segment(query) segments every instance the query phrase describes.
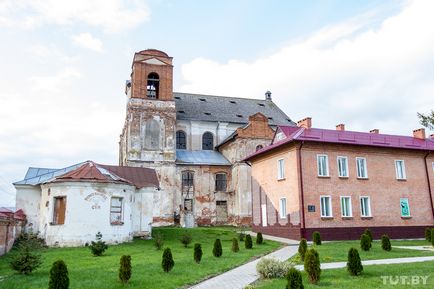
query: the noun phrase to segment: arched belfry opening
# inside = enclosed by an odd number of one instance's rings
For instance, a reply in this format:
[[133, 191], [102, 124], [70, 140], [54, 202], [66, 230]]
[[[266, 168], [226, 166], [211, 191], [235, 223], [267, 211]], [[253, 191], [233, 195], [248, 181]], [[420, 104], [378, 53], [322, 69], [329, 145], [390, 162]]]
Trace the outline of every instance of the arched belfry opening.
[[149, 74], [147, 78], [147, 97], [151, 99], [158, 99], [159, 97], [159, 83], [160, 79], [158, 74], [154, 72], [153, 72]]

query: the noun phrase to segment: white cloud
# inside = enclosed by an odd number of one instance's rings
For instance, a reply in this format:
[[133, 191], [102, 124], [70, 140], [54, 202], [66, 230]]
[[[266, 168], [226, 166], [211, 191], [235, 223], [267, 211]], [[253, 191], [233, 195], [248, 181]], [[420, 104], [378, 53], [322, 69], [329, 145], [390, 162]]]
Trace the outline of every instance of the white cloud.
[[83, 33], [76, 35], [72, 36], [72, 40], [74, 44], [82, 47], [88, 49], [98, 52], [102, 52], [103, 50], [102, 45], [103, 45], [101, 40], [97, 38], [95, 38], [89, 33]]
[[38, 24], [49, 23], [49, 24], [66, 25], [77, 23], [85, 23], [91, 26], [97, 27], [101, 27], [108, 32], [114, 32], [126, 29], [132, 28], [149, 19], [150, 13], [149, 8], [141, 1], [131, 0], [127, 1], [117, 0], [76, 0], [72, 1], [68, 0], [3, 0], [0, 4], [0, 25], [4, 26], [28, 28], [33, 27]]
[[366, 130], [377, 127], [388, 133], [410, 134], [411, 130], [419, 126], [416, 115], [416, 111], [425, 112], [433, 108], [434, 75], [434, 18], [431, 13], [434, 9], [434, 1], [415, 1], [406, 3], [400, 12], [381, 21], [372, 15], [365, 17], [358, 17], [323, 29], [306, 38], [286, 45], [274, 53], [251, 62], [239, 60], [231, 60], [226, 63], [220, 63], [210, 59], [198, 58], [182, 66], [182, 71], [185, 82], [180, 91], [249, 97], [263, 97], [263, 93], [269, 88], [273, 93], [273, 100], [291, 117], [296, 120], [308, 115], [314, 117], [314, 124], [318, 127], [332, 127], [338, 123], [345, 122], [350, 130]]

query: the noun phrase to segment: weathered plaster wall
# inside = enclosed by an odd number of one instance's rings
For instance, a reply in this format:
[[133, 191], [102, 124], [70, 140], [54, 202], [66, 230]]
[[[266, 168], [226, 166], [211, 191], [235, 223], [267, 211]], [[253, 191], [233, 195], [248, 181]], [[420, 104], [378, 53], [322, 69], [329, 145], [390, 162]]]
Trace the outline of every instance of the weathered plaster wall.
[[20, 185], [16, 185], [16, 209], [22, 209], [27, 216], [27, 220], [26, 229], [36, 233], [40, 231], [39, 222], [39, 217], [41, 197], [41, 191], [40, 186]]

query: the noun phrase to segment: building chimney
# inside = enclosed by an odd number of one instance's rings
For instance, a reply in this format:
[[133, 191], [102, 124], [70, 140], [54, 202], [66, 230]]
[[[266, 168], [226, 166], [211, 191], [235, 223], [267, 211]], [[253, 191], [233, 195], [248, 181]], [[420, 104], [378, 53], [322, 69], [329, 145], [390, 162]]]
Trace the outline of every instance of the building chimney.
[[265, 93], [265, 100], [270, 101], [272, 101], [271, 93], [272, 94], [268, 89]]
[[374, 129], [370, 130], [370, 133], [373, 134], [379, 134], [379, 129]]
[[297, 122], [298, 127], [301, 127], [310, 129], [312, 126], [312, 119], [311, 117], [307, 117]]
[[426, 139], [425, 130], [424, 128], [418, 128], [420, 129], [413, 130], [413, 137], [416, 138], [425, 140]]
[[339, 131], [345, 131], [345, 124], [340, 124], [336, 125], [336, 130]]

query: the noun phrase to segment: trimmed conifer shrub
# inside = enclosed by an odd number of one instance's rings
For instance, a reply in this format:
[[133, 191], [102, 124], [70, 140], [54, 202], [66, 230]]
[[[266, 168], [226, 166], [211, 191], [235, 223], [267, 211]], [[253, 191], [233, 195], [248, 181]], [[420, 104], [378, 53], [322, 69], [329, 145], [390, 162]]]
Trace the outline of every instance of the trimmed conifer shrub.
[[11, 251], [11, 258], [10, 265], [12, 269], [22, 274], [26, 274], [27, 275], [38, 268], [42, 265], [41, 255], [35, 252], [36, 249], [33, 246], [32, 241], [24, 240], [19, 243], [16, 251]]
[[372, 233], [369, 229], [365, 229], [364, 234], [365, 234], [369, 237], [370, 241], [370, 247], [372, 247], [373, 237]]
[[322, 244], [321, 237], [320, 233], [318, 231], [314, 231], [312, 235], [313, 243], [316, 245], [320, 245]]
[[391, 245], [390, 238], [389, 239], [388, 235], [382, 235], [381, 240], [381, 245], [383, 250], [387, 251], [391, 251], [392, 247]]
[[309, 281], [314, 284], [316, 284], [320, 279], [320, 275], [321, 273], [319, 256], [318, 252], [315, 249], [311, 248], [306, 253], [304, 263], [304, 269], [308, 276]]
[[248, 233], [245, 237], [245, 248], [248, 249], [252, 249], [253, 245], [251, 236]]
[[220, 239], [216, 239], [214, 243], [213, 250], [213, 255], [216, 257], [221, 257], [222, 255], [222, 247]]
[[201, 248], [201, 244], [197, 243], [194, 246], [194, 259], [196, 263], [200, 263], [203, 253]]
[[164, 272], [168, 272], [172, 270], [175, 264], [175, 262], [174, 262], [170, 248], [166, 248], [163, 253], [162, 260], [162, 267], [164, 271]]
[[108, 250], [108, 245], [103, 241], [102, 240], [102, 235], [99, 231], [96, 235], [96, 242], [94, 241], [91, 242], [91, 246], [90, 244], [89, 247], [91, 251], [94, 256], [99, 256], [103, 255], [104, 252], [107, 248]]
[[350, 248], [348, 254], [348, 256], [347, 269], [350, 274], [354, 276], [360, 275], [363, 270], [363, 267], [361, 263], [361, 259], [357, 250], [358, 249], [352, 248]]
[[119, 278], [123, 284], [128, 283], [128, 282], [131, 277], [132, 271], [131, 260], [131, 256], [127, 255], [123, 255], [120, 259]]
[[54, 262], [50, 270], [49, 289], [67, 289], [69, 286], [69, 279], [67, 267], [63, 260], [59, 260]]
[[181, 242], [184, 246], [186, 249], [191, 242], [192, 242], [192, 238], [190, 233], [189, 232], [185, 232], [181, 237], [180, 242], [181, 240]]
[[431, 228], [427, 227], [425, 229], [425, 237], [426, 241], [431, 242]]
[[239, 250], [239, 246], [237, 238], [233, 238], [232, 241], [232, 252], [238, 252]]
[[362, 250], [365, 251], [369, 251], [371, 247], [371, 244], [369, 236], [365, 234], [362, 234], [360, 240], [360, 245]]
[[256, 244], [260, 245], [261, 244], [263, 243], [263, 237], [261, 232], [258, 232], [257, 235], [256, 240]]
[[303, 238], [302, 238], [299, 244], [298, 251], [298, 252], [300, 256], [301, 261], [304, 261], [305, 256], [307, 249], [307, 240]]
[[304, 287], [302, 281], [302, 277], [301, 272], [296, 269], [292, 267], [288, 271], [286, 278], [288, 282], [286, 286], [286, 289], [304, 289]]

